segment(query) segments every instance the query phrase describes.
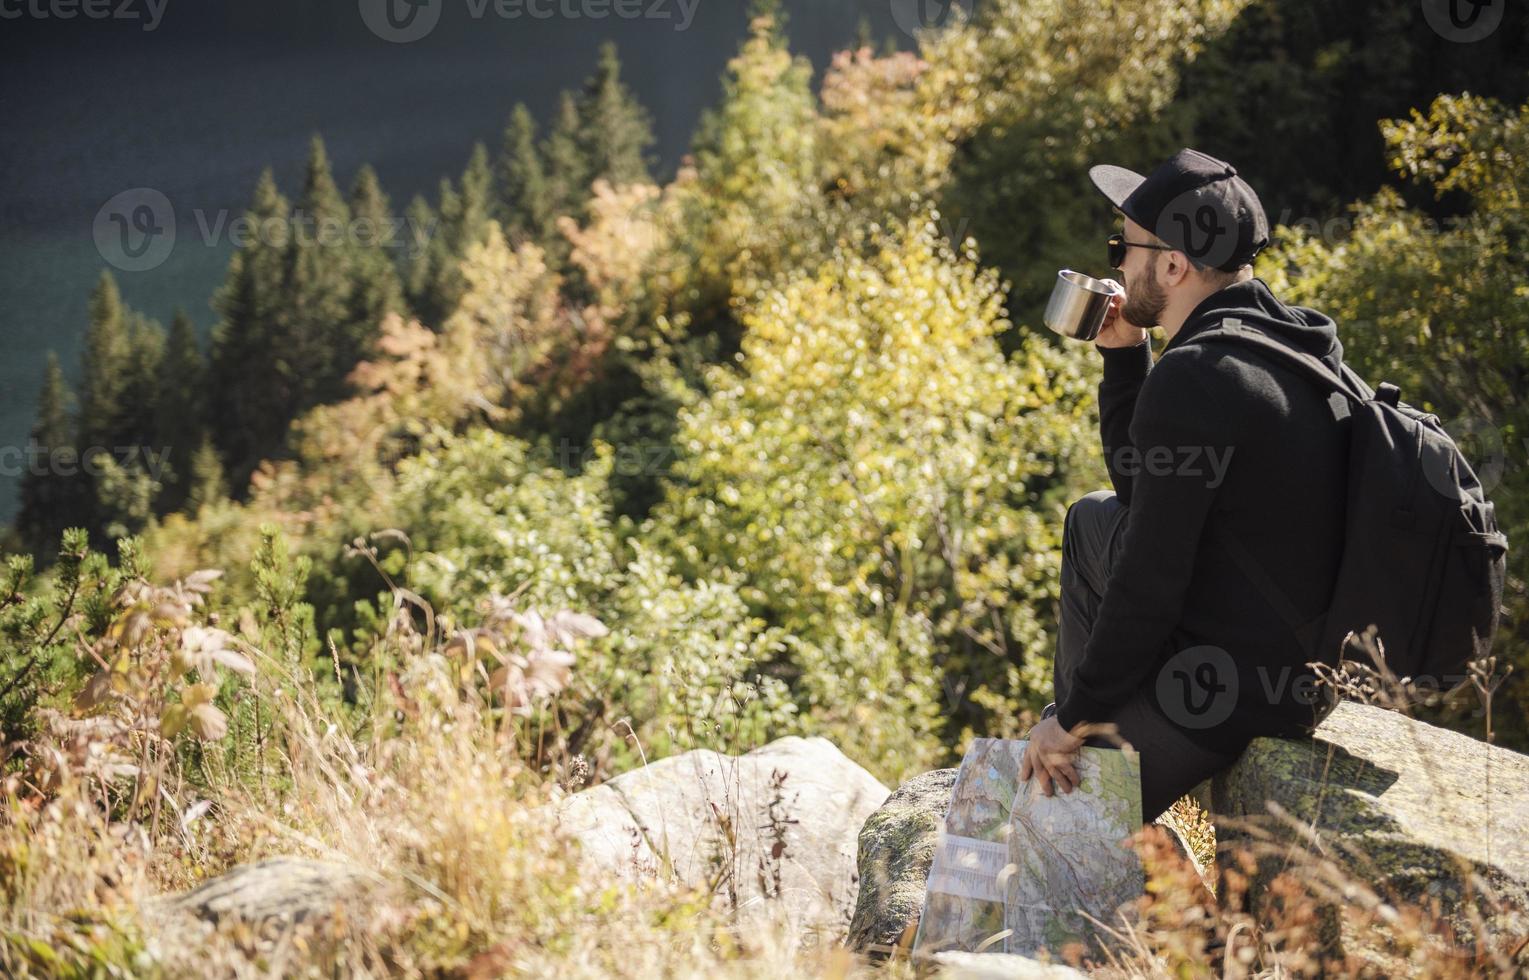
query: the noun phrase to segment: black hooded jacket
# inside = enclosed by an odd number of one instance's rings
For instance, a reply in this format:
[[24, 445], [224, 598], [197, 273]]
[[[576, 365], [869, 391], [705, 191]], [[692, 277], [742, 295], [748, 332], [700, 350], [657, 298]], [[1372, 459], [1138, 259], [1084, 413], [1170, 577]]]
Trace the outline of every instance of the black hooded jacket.
[[[1278, 340], [1317, 356], [1337, 372], [1343, 356], [1333, 321], [1318, 311], [1282, 304], [1260, 279], [1225, 286], [1198, 305], [1153, 364], [1149, 342], [1130, 348], [1101, 349], [1105, 367], [1098, 394], [1102, 442], [1117, 498], [1129, 508], [1124, 538], [1073, 684], [1056, 715], [1064, 727], [1102, 719], [1143, 687], [1160, 692], [1150, 700], [1172, 721], [1186, 728], [1213, 731], [1233, 739], [1288, 732], [1292, 723], [1311, 718], [1309, 657], [1290, 624], [1291, 609], [1268, 595], [1271, 581], [1305, 621], [1324, 613], [1338, 572], [1343, 541], [1349, 404], [1260, 352], [1223, 343], [1187, 344], [1196, 334], [1232, 316]], [[1164, 663], [1186, 649], [1207, 646], [1226, 652], [1235, 666], [1235, 679], [1217, 678], [1224, 697], [1236, 697], [1229, 718], [1202, 726], [1163, 688]], [[1268, 578], [1263, 584], [1245, 570], [1250, 557]], [[1242, 546], [1240, 560], [1227, 549]]]

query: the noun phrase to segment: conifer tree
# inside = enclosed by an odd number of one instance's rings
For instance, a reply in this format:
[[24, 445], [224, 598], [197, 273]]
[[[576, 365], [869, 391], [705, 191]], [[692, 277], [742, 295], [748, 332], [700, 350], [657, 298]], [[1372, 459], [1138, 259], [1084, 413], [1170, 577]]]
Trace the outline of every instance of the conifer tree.
[[56, 354], [50, 350], [39, 397], [36, 417], [30, 433], [25, 459], [26, 468], [20, 484], [20, 505], [15, 524], [16, 533], [27, 548], [40, 557], [55, 553], [64, 528], [84, 524], [88, 517], [82, 508], [82, 486], [77, 469], [78, 464], [73, 420], [70, 414], [71, 395]]
[[394, 258], [406, 244], [403, 233], [394, 228], [388, 200], [373, 169], [364, 165], [355, 178], [350, 200], [350, 210], [356, 237], [351, 244], [353, 249], [352, 294], [348, 319], [351, 327], [346, 339], [345, 372], [369, 354], [384, 318], [390, 313], [407, 314], [400, 280]]
[[524, 103], [517, 103], [506, 126], [497, 171], [499, 183], [498, 206], [499, 221], [508, 238], [515, 240], [523, 238], [543, 243], [554, 230], [549, 207], [547, 178], [536, 140], [536, 122]]
[[166, 349], [166, 333], [159, 323], [135, 311], [128, 310], [124, 319], [126, 327], [126, 348], [120, 370], [122, 381], [120, 410], [111, 443], [107, 448], [129, 454], [133, 448], [151, 448], [157, 441], [161, 394], [161, 371]]
[[355, 362], [355, 351], [350, 342], [351, 249], [348, 240], [349, 210], [334, 181], [322, 140], [316, 135], [311, 142], [302, 195], [298, 200], [294, 232], [287, 253], [287, 279], [283, 289], [279, 334], [284, 347], [277, 355], [276, 366], [292, 396], [288, 420], [312, 405], [339, 397], [343, 392], [340, 381]]
[[[405, 258], [406, 275], [403, 287], [410, 307], [426, 326], [439, 330], [443, 322], [430, 305], [432, 283], [435, 277], [434, 262], [438, 254], [437, 239], [439, 235], [440, 218], [423, 196], [416, 195], [407, 209], [406, 220], [410, 235]], [[448, 181], [441, 181], [441, 198], [454, 193]]]
[[193, 455], [205, 440], [205, 415], [204, 402], [206, 366], [197, 341], [194, 324], [184, 310], [178, 310], [172, 321], [158, 375], [157, 412], [153, 451], [161, 455], [164, 466], [164, 488], [156, 505], [157, 512], [166, 513], [181, 509], [187, 495]]
[[[580, 105], [582, 148], [589, 182], [602, 177], [616, 185], [652, 181], [644, 154], [654, 141], [649, 115], [620, 79], [620, 62], [614, 41], [601, 45], [596, 72], [586, 81]], [[587, 196], [587, 186], [576, 197], [581, 201]]]
[[259, 232], [232, 257], [225, 282], [213, 300], [220, 319], [213, 331], [208, 377], [207, 400], [214, 444], [218, 447], [234, 488], [242, 487], [260, 459], [280, 443], [294, 399], [286, 374], [277, 368], [286, 352], [277, 317], [283, 298], [289, 205], [278, 189], [269, 168], [260, 175], [246, 218]]
[[225, 497], [227, 492], [223, 469], [217, 453], [210, 440], [205, 437], [191, 458], [187, 491], [184, 506], [186, 512], [194, 515], [203, 507]]
[[563, 92], [554, 124], [542, 150], [546, 180], [548, 208], [553, 215], [578, 215], [587, 196], [592, 178], [589, 162], [585, 154], [581, 130], [583, 125], [577, 100], [571, 93]]
[[119, 289], [111, 274], [104, 270], [90, 299], [88, 324], [81, 359], [81, 386], [79, 432], [81, 449], [108, 446], [115, 440], [125, 409], [125, 388], [128, 380], [122, 369], [129, 352], [128, 324]]
[[412, 262], [410, 274], [411, 304], [426, 324], [438, 331], [457, 306], [467, 287], [459, 265], [470, 247], [484, 240], [495, 207], [493, 171], [486, 148], [481, 144], [476, 144], [461, 179], [459, 192], [450, 181], [441, 181], [439, 218], [424, 252]]

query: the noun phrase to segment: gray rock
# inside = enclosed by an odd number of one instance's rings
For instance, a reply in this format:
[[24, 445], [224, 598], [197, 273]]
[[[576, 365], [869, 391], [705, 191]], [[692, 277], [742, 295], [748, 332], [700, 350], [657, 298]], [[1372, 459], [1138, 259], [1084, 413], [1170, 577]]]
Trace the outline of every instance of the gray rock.
[[277, 858], [238, 866], [189, 892], [160, 900], [159, 911], [166, 913], [188, 913], [211, 923], [233, 918], [250, 924], [311, 922], [322, 920], [343, 905], [363, 899], [377, 882], [375, 878], [356, 868], [338, 864], [295, 858]]
[[910, 948], [925, 898], [925, 885], [938, 838], [959, 769], [947, 768], [915, 776], [893, 793], [863, 824], [858, 841], [859, 892], [849, 930], [848, 944], [858, 951], [887, 952], [895, 947]]
[[584, 864], [636, 880], [647, 875], [666, 875], [693, 886], [716, 889], [719, 904], [746, 922], [770, 918], [819, 941], [839, 941], [843, 937], [857, 893], [855, 842], [858, 829], [887, 797], [888, 789], [824, 738], [785, 737], [737, 758], [701, 749], [657, 761], [563, 800], [556, 809], [560, 831], [578, 840]]
[[[1227, 848], [1250, 846], [1272, 853], [1260, 863], [1248, 896], [1258, 911], [1262, 888], [1288, 861], [1269, 847], [1307, 838], [1347, 875], [1393, 900], [1425, 904], [1437, 900], [1442, 917], [1464, 941], [1473, 938], [1472, 906], [1485, 916], [1488, 936], [1529, 936], [1529, 757], [1375, 707], [1345, 701], [1325, 720], [1311, 740], [1256, 739], [1236, 764], [1213, 781], [1212, 797], [1223, 867]], [[1324, 942], [1334, 954], [1361, 937], [1339, 936], [1339, 918], [1329, 906]], [[1494, 901], [1483, 900], [1483, 889], [1495, 893]]]

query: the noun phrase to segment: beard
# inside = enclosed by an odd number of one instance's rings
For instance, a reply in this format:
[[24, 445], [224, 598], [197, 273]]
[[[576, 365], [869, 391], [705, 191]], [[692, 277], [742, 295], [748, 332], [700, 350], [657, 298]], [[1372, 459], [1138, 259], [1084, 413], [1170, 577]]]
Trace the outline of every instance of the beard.
[[1146, 274], [1133, 283], [1127, 282], [1127, 300], [1120, 314], [1127, 323], [1143, 328], [1150, 329], [1159, 325], [1167, 300], [1166, 293], [1156, 275], [1156, 260], [1148, 263]]

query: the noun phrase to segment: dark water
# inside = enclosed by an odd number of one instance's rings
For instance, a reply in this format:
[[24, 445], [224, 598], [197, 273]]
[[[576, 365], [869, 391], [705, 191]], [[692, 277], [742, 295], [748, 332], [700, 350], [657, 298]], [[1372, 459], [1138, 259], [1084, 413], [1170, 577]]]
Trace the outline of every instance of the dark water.
[[[409, 43], [389, 43], [367, 27], [368, 0], [83, 0], [111, 17], [88, 17], [77, 0], [0, 0], [0, 350], [0, 448], [21, 446], [31, 424], [47, 350], [56, 350], [74, 381], [90, 291], [106, 263], [96, 243], [96, 218], [105, 202], [134, 187], [157, 190], [174, 210], [174, 249], [152, 270], [114, 271], [127, 303], [167, 323], [177, 306], [186, 308], [205, 335], [215, 318], [208, 303], [232, 252], [228, 222], [242, 213], [261, 168], [271, 165], [285, 194], [296, 196], [311, 134], [322, 134], [342, 189], [364, 162], [374, 165], [398, 212], [416, 192], [432, 197], [439, 179], [459, 174], [475, 140], [494, 148], [513, 103], [523, 100], [542, 123], [550, 120], [559, 89], [575, 87], [592, 71], [600, 42], [617, 41], [628, 81], [653, 115], [661, 177], [671, 176], [703, 108], [717, 103], [724, 66], [746, 34], [747, 5], [736, 0], [504, 0], [503, 15], [483, 0], [431, 0], [440, 17], [430, 33]], [[792, 50], [810, 57], [819, 76], [831, 53], [851, 41], [863, 16], [877, 38], [912, 45], [898, 25], [910, 0], [785, 0]], [[19, 474], [1, 458], [0, 519], [10, 519]]]

